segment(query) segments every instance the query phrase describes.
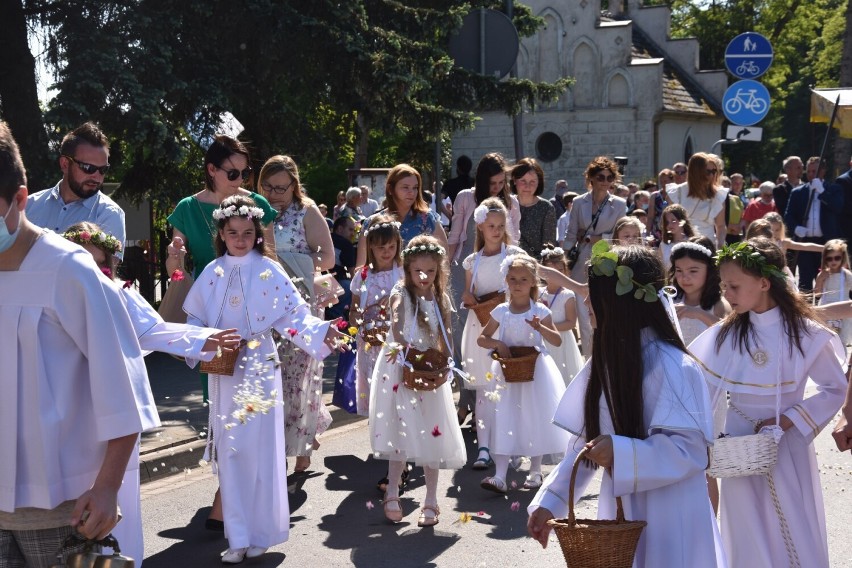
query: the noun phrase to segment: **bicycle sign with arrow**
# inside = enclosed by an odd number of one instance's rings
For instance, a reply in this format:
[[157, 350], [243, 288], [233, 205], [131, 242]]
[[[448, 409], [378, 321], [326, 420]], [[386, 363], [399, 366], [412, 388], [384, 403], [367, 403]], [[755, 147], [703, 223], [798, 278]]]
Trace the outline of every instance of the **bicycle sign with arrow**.
[[751, 126], [761, 121], [769, 111], [770, 105], [770, 96], [766, 87], [757, 81], [749, 80], [740, 80], [729, 87], [725, 92], [722, 103], [724, 114], [731, 123], [741, 126]]

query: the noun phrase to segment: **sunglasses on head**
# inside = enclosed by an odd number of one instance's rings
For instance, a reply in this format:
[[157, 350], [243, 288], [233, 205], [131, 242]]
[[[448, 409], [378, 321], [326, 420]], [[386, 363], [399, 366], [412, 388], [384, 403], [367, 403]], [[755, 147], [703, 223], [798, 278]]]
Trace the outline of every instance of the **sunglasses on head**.
[[244, 170], [232, 169], [227, 169], [219, 167], [219, 169], [225, 172], [226, 176], [229, 181], [235, 181], [238, 177], [242, 177], [243, 180], [247, 180], [252, 172], [252, 168], [247, 166]]
[[830, 256], [826, 256], [825, 258], [826, 262], [832, 262], [841, 261], [842, 259], [842, 255], [834, 255]]
[[82, 172], [83, 171], [85, 174], [90, 175], [95, 173], [99, 173], [104, 176], [108, 171], [110, 169], [110, 165], [108, 164], [101, 166], [95, 166], [95, 165], [79, 161], [72, 157], [67, 155], [62, 156], [70, 160], [76, 164]]
[[610, 175], [606, 175], [602, 173], [600, 173], [595, 176], [595, 179], [599, 182], [612, 182], [615, 180], [615, 176], [611, 174]]

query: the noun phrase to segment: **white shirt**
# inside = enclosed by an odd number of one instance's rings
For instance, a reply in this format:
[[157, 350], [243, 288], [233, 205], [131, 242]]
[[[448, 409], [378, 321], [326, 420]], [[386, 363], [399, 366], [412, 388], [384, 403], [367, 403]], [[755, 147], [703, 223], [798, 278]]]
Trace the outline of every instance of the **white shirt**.
[[808, 211], [806, 222], [806, 237], [822, 237], [823, 233], [821, 229], [820, 218], [821, 203], [819, 194], [816, 194], [815, 189], [809, 186], [809, 193], [810, 207]]
[[571, 211], [568, 210], [560, 216], [557, 222], [557, 243], [562, 243], [566, 236], [568, 227], [570, 220], [570, 215]]
[[362, 203], [360, 206], [361, 213], [366, 217], [368, 217], [373, 214], [379, 209], [379, 205], [377, 201], [369, 197], [366, 202]]

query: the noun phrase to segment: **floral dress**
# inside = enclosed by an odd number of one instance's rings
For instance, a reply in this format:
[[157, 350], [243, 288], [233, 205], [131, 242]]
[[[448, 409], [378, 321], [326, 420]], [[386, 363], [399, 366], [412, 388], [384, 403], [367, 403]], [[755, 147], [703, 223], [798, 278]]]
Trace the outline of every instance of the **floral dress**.
[[[282, 373], [283, 395], [285, 406], [285, 439], [287, 456], [311, 456], [316, 437], [328, 429], [332, 421], [330, 413], [322, 402], [322, 385], [323, 363], [312, 358], [305, 352], [290, 341], [283, 340], [278, 348]], [[304, 225], [304, 218], [307, 207], [297, 208], [292, 205], [281, 213], [274, 222], [275, 251], [279, 255], [289, 252], [309, 255], [313, 252], [307, 243]], [[311, 311], [312, 315], [323, 318], [323, 310], [312, 304]], [[302, 286], [302, 293], [306, 291]]]

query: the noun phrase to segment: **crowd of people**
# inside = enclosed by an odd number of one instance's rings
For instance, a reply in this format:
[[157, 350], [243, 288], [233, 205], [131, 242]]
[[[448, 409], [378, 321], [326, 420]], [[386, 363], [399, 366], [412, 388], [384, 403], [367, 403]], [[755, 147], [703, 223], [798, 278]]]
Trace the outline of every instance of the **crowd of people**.
[[[636, 553], [635, 566], [829, 565], [824, 512], [812, 440], [843, 407], [834, 435], [839, 450], [852, 449], [852, 395], [846, 379], [852, 283], [846, 244], [850, 232], [843, 208], [852, 197], [850, 173], [827, 183], [818, 158], [783, 160], [784, 179], [747, 189], [742, 174], [725, 175], [721, 158], [700, 152], [642, 184], [622, 184], [623, 170], [607, 156], [590, 159], [581, 192], [559, 179], [546, 200], [544, 171], [533, 157], [510, 164], [498, 153], [457, 160], [458, 173], [437, 196], [425, 191], [419, 171], [404, 163], [389, 169], [383, 203], [370, 199], [370, 187], [351, 187], [331, 209], [310, 199], [291, 156], [270, 156], [255, 176], [247, 147], [232, 137], [216, 135], [204, 156], [204, 187], [181, 200], [168, 217], [172, 235], [165, 266], [172, 283], [191, 282], [182, 304], [185, 321], [165, 321], [137, 292], [115, 279], [125, 240], [123, 211], [100, 190], [109, 166], [109, 142], [94, 123], [86, 123], [66, 136], [60, 147], [62, 179], [52, 188], [30, 195], [17, 146], [7, 127], [0, 122], [0, 323], [17, 338], [1, 344], [5, 462], [0, 468], [0, 565], [47, 566], [74, 531], [83, 538], [65, 548], [66, 555], [112, 531], [132, 557], [143, 558], [138, 466], [138, 434], [159, 424], [142, 356], [155, 350], [181, 356], [193, 367], [201, 361], [201, 389], [210, 409], [206, 456], [220, 480], [206, 529], [225, 532], [225, 565], [260, 556], [288, 539], [287, 457], [293, 457], [293, 475], [306, 471], [332, 418], [322, 401], [322, 361], [333, 353], [351, 354], [352, 412], [368, 417], [372, 453], [389, 464], [379, 484], [387, 521], [397, 524], [406, 516], [399, 501], [412, 465], [423, 468], [426, 492], [416, 523], [423, 528], [440, 523], [439, 471], [466, 467], [487, 472], [479, 487], [502, 496], [513, 490], [506, 473], [519, 459], [530, 463], [522, 489], [536, 492], [529, 511], [528, 533], [546, 547], [553, 519], [566, 516], [572, 466], [578, 457], [605, 468], [598, 516], [612, 519], [619, 496], [628, 518], [648, 521]], [[776, 445], [777, 458], [767, 475], [711, 477], [719, 438], [764, 434]], [[476, 454], [469, 464], [461, 427], [468, 419], [475, 434]], [[580, 467], [577, 499], [595, 471]]]

